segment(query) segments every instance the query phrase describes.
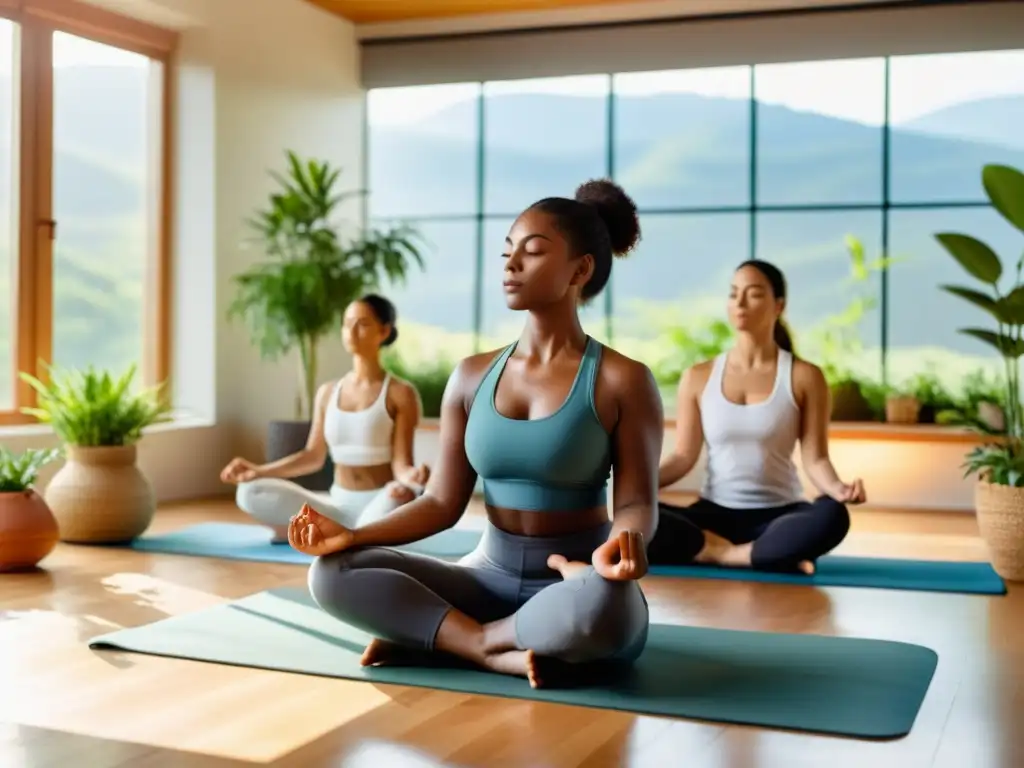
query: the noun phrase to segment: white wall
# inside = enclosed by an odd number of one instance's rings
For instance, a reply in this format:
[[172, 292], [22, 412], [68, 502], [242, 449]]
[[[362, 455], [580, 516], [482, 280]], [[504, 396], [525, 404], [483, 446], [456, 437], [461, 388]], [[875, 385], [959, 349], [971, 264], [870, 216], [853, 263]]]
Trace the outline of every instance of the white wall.
[[[246, 0], [242, 3], [219, 0], [150, 0], [142, 15], [154, 19], [157, 4], [188, 26], [182, 33], [177, 74], [176, 100], [173, 388], [177, 405], [187, 411], [188, 419], [152, 430], [140, 444], [140, 463], [162, 500], [202, 496], [225, 491], [218, 479], [219, 470], [236, 451], [260, 459], [265, 425], [270, 418], [290, 418], [298, 382], [296, 361], [262, 363], [242, 327], [225, 323], [225, 311], [231, 299], [231, 278], [259, 256], [241, 249], [244, 217], [263, 204], [273, 185], [267, 169], [282, 168], [286, 148], [340, 165], [345, 189], [361, 187], [362, 95], [359, 84], [358, 52], [352, 25], [301, 0]], [[54, 443], [44, 428], [0, 428], [0, 443], [15, 450]], [[321, 354], [322, 378], [339, 374], [348, 364], [338, 340], [333, 340]], [[131, 12], [135, 4], [122, 1], [117, 10]], [[346, 213], [357, 223], [360, 215], [356, 207]]]

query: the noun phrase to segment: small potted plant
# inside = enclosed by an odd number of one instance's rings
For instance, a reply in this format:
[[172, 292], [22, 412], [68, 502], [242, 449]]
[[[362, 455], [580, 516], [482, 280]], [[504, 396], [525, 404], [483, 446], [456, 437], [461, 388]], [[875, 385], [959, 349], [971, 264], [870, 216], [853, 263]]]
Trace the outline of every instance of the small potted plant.
[[0, 572], [24, 570], [33, 568], [52, 551], [58, 540], [58, 525], [50, 509], [33, 487], [42, 468], [59, 457], [61, 451], [54, 449], [29, 449], [19, 454], [0, 445]]
[[160, 395], [162, 386], [133, 391], [132, 384], [137, 368], [133, 365], [118, 378], [93, 370], [62, 372], [50, 368], [47, 384], [26, 373], [20, 374], [37, 392], [37, 407], [21, 409], [26, 413], [51, 426], [64, 446], [65, 462], [47, 485], [44, 496], [57, 521], [62, 541], [77, 543], [122, 543], [141, 535], [149, 526], [155, 513], [155, 496], [150, 483], [137, 466], [137, 446], [146, 427], [169, 420], [170, 407]]
[[909, 388], [894, 388], [886, 395], [885, 406], [885, 419], [887, 423], [898, 424], [914, 424], [918, 423], [921, 410], [921, 402]]
[[[967, 234], [945, 232], [935, 235], [939, 242], [971, 277], [987, 290], [983, 291], [970, 287], [943, 285], [942, 289], [967, 301], [987, 313], [996, 328], [964, 328], [960, 332], [991, 346], [1003, 359], [1005, 391], [1002, 404], [1005, 417], [1006, 435], [972, 450], [966, 457], [964, 466], [968, 475], [976, 475], [975, 501], [979, 530], [988, 548], [994, 569], [1007, 580], [1024, 581], [1024, 412], [1021, 401], [1019, 360], [1024, 354], [1024, 288], [1019, 261], [1015, 269], [1007, 270], [997, 254], [986, 244]], [[982, 172], [983, 187], [995, 210], [1020, 232], [1024, 234], [1024, 174], [1014, 168], [998, 165], [986, 165]], [[1001, 289], [1000, 283], [1004, 276], [1012, 276], [1012, 284]], [[1019, 245], [1014, 253], [1015, 263], [1021, 250]]]

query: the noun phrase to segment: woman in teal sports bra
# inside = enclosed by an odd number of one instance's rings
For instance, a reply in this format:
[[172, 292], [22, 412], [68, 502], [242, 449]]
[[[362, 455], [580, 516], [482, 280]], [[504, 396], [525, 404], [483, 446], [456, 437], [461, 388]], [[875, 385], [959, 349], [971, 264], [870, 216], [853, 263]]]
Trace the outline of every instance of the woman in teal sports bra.
[[[495, 672], [527, 677], [533, 687], [556, 684], [566, 664], [635, 660], [646, 645], [649, 609], [637, 581], [647, 573], [646, 545], [656, 531], [658, 467], [663, 437], [663, 415], [659, 393], [649, 368], [593, 340], [581, 328], [577, 307], [600, 293], [610, 277], [613, 255], [629, 253], [640, 237], [635, 205], [616, 184], [602, 179], [583, 184], [572, 198], [544, 198], [519, 215], [505, 239], [503, 289], [508, 307], [525, 313], [525, 326], [518, 340], [505, 348], [463, 359], [451, 376], [442, 403], [439, 459], [424, 493], [381, 520], [349, 529], [305, 507], [289, 522], [289, 543], [300, 551], [316, 556], [307, 580], [313, 597], [324, 611], [375, 636], [363, 655], [363, 664], [413, 663], [422, 652], [454, 654]], [[478, 477], [483, 481], [488, 523], [478, 548], [456, 564], [391, 548], [420, 540], [454, 526], [466, 510]], [[609, 506], [607, 482], [615, 477]]]

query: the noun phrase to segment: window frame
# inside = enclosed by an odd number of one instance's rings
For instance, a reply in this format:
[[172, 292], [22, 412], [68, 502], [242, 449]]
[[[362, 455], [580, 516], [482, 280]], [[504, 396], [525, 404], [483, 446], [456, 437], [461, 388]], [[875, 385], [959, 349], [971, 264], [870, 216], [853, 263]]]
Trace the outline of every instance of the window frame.
[[17, 94], [15, 174], [17, 247], [13, 250], [13, 386], [14, 402], [9, 410], [0, 409], [0, 426], [36, 423], [35, 419], [22, 413], [20, 409], [36, 405], [35, 391], [17, 376], [22, 371], [46, 381], [45, 363], [52, 359], [53, 312], [52, 293], [54, 233], [53, 208], [53, 81], [52, 44], [54, 32], [63, 32], [145, 56], [161, 65], [152, 74], [155, 98], [151, 98], [149, 129], [153, 138], [148, 177], [154, 181], [149, 190], [150, 241], [145, 272], [144, 299], [142, 381], [146, 386], [166, 381], [170, 397], [171, 339], [173, 192], [174, 65], [179, 33], [74, 0], [0, 0], [0, 16], [19, 26], [19, 57], [13, 93]]
[[[791, 62], [767, 62], [744, 64], [749, 70], [749, 94], [746, 98], [750, 114], [749, 131], [749, 189], [746, 203], [735, 205], [650, 207], [638, 206], [640, 216], [742, 213], [749, 217], [749, 242], [745, 258], [757, 258], [758, 250], [758, 214], [831, 212], [844, 213], [863, 211], [881, 214], [880, 246], [882, 254], [890, 251], [890, 218], [893, 211], [907, 210], [967, 208], [988, 209], [992, 206], [984, 199], [968, 200], [905, 201], [892, 199], [891, 188], [892, 164], [891, 159], [892, 123], [890, 116], [892, 93], [892, 61], [912, 54], [891, 53], [865, 56], [844, 56], [836, 60], [883, 59], [883, 117], [879, 127], [881, 145], [877, 160], [881, 165], [881, 196], [877, 202], [800, 203], [767, 204], [759, 201], [758, 179], [760, 164], [758, 145], [759, 132], [758, 115], [761, 103], [758, 98], [757, 78], [760, 68], [777, 63], [814, 63], [797, 59]], [[452, 217], [477, 218], [477, 250], [474, 277], [474, 304], [476, 308], [472, 330], [475, 351], [481, 351], [482, 313], [484, 230], [487, 219], [512, 218], [518, 213], [487, 210], [484, 199], [484, 159], [486, 155], [487, 80], [459, 81], [465, 84], [476, 83], [479, 87], [475, 100], [477, 111], [476, 141], [478, 194], [476, 210], [444, 216], [403, 216], [390, 211], [388, 219], [427, 221]], [[889, 271], [888, 267], [881, 269], [878, 301], [878, 333], [881, 380], [883, 384], [890, 383], [889, 359], [890, 305]], [[617, 91], [615, 86], [617, 75], [630, 73], [603, 73], [610, 81], [605, 97], [606, 175], [616, 180]], [[615, 343], [615, 299], [616, 277], [614, 271], [603, 293], [606, 333], [610, 345]], [[367, 117], [363, 135], [364, 161], [368, 166], [374, 131], [366, 110]], [[933, 55], [985, 52], [991, 50], [1024, 50], [1020, 48], [934, 51]], [[876, 434], [873, 430], [863, 431], [858, 424], [850, 428], [850, 434]], [[368, 102], [370, 92], [378, 89], [367, 89], [365, 98]], [[687, 69], [682, 61], [678, 69]], [[673, 425], [673, 418], [665, 422]], [[368, 171], [363, 178], [370, 179]], [[694, 67], [702, 69], [718, 67]]]

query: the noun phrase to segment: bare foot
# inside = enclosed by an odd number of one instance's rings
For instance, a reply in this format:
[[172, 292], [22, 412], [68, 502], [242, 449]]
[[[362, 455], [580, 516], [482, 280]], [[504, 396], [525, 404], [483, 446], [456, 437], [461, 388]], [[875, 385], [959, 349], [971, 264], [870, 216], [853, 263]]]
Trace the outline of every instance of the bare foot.
[[366, 647], [360, 660], [361, 666], [418, 666], [428, 664], [434, 655], [427, 651], [407, 647], [375, 637]]
[[485, 657], [483, 666], [490, 671], [511, 676], [526, 677], [533, 688], [540, 688], [542, 683], [540, 658], [531, 650], [512, 650], [489, 655]]
[[800, 571], [807, 575], [814, 575], [815, 571], [815, 564], [810, 561], [802, 561], [797, 565]]
[[703, 531], [705, 542], [704, 546], [695, 558], [695, 562], [706, 564], [711, 564], [729, 567], [751, 567], [751, 558], [752, 544], [734, 544], [726, 539], [708, 531]]

